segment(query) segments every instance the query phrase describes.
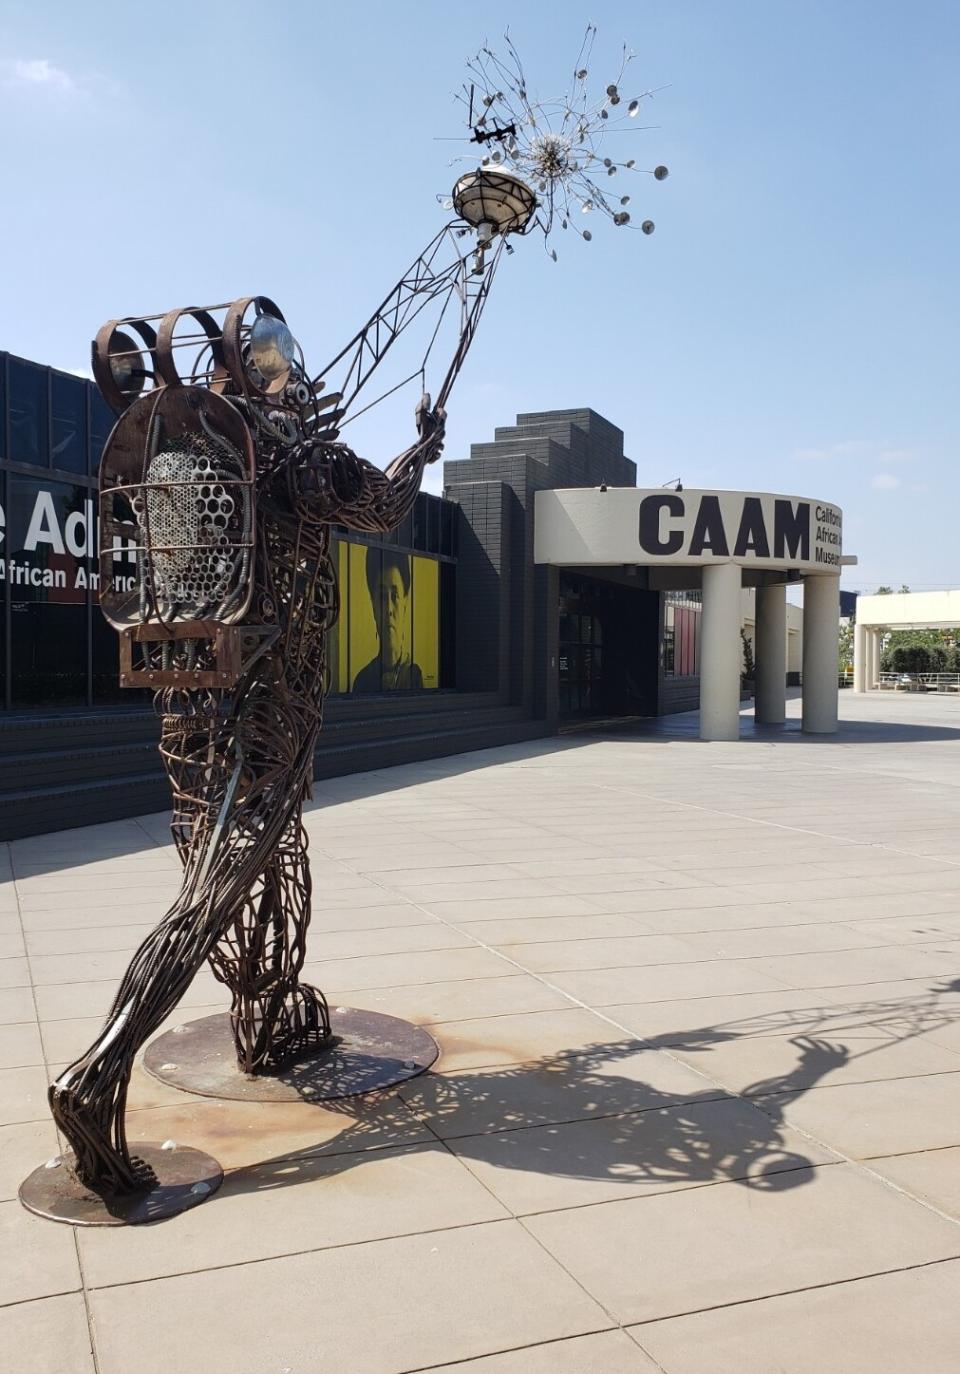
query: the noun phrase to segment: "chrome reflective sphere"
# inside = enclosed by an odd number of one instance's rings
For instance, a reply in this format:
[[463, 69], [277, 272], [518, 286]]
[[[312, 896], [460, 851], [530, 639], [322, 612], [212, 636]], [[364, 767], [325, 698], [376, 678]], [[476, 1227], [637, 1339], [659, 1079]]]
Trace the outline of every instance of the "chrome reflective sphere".
[[265, 381], [272, 384], [289, 376], [294, 359], [296, 346], [292, 333], [284, 322], [269, 314], [262, 314], [256, 320], [251, 330], [249, 340], [250, 360]]

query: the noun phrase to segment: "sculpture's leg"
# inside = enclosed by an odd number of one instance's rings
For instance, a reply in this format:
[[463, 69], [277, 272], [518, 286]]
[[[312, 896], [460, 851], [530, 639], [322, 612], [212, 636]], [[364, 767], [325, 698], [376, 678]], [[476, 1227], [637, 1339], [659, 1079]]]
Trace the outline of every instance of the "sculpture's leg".
[[187, 906], [177, 905], [146, 937], [132, 959], [101, 1033], [85, 1055], [63, 1072], [48, 1091], [54, 1121], [74, 1150], [79, 1180], [102, 1191], [124, 1193], [144, 1187], [152, 1181], [152, 1173], [130, 1156], [125, 1136], [124, 1113], [129, 1078], [138, 1049], [173, 1010], [204, 961], [221, 928], [215, 901], [205, 896]]
[[195, 833], [181, 893], [170, 912], [142, 942], [124, 976], [103, 1030], [86, 1054], [69, 1067], [49, 1089], [53, 1118], [75, 1151], [77, 1176], [87, 1185], [109, 1191], [133, 1191], [150, 1181], [130, 1157], [124, 1130], [124, 1110], [129, 1079], [137, 1051], [171, 1013], [219, 939], [234, 922], [260, 877], [269, 871], [285, 831], [299, 817], [309, 753], [306, 747], [292, 751], [291, 766], [278, 768], [269, 762], [234, 763], [236, 795], [219, 823]]
[[231, 1017], [239, 1066], [245, 1073], [277, 1072], [304, 1053], [321, 1049], [331, 1038], [328, 1008], [322, 992], [298, 982], [306, 953], [306, 934], [310, 916], [311, 885], [306, 836], [301, 823], [302, 806], [298, 805], [255, 889], [212, 952], [209, 959], [217, 977], [229, 987], [232, 995]]

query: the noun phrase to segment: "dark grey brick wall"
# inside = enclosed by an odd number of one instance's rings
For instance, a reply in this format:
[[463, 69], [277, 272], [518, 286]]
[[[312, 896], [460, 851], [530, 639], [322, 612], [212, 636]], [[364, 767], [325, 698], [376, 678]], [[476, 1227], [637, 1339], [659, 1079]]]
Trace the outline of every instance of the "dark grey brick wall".
[[[522, 708], [527, 714], [555, 725], [557, 713], [558, 570], [536, 566], [533, 561], [535, 492], [542, 489], [636, 485], [637, 466], [623, 454], [623, 432], [595, 411], [581, 408], [519, 414], [515, 425], [496, 428], [494, 441], [472, 444], [469, 459], [444, 462], [445, 496], [461, 505], [458, 581], [457, 686], [502, 691], [504, 701]], [[499, 629], [499, 642], [494, 645], [494, 626]]]

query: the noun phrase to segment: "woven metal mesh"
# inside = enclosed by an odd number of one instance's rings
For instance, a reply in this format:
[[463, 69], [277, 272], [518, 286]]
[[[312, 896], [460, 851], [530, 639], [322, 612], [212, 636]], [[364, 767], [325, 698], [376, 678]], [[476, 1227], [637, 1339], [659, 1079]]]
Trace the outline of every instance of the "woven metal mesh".
[[173, 442], [149, 462], [143, 485], [132, 503], [146, 556], [144, 574], [150, 580], [154, 599], [161, 614], [186, 613], [199, 618], [216, 613], [242, 578], [249, 537], [245, 530], [247, 496], [236, 480], [241, 475], [238, 456], [236, 474], [225, 470], [223, 445], [199, 434], [190, 436], [189, 444]]

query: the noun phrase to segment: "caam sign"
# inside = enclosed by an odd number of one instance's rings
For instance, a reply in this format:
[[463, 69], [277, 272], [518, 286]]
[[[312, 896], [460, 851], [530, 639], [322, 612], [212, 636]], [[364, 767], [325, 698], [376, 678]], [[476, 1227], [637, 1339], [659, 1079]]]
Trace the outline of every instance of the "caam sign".
[[677, 491], [612, 488], [546, 491], [536, 494], [536, 562], [572, 564], [673, 564], [695, 566], [724, 560], [764, 568], [839, 574], [842, 556], [842, 512], [837, 506], [820, 500], [775, 494], [720, 491]]

